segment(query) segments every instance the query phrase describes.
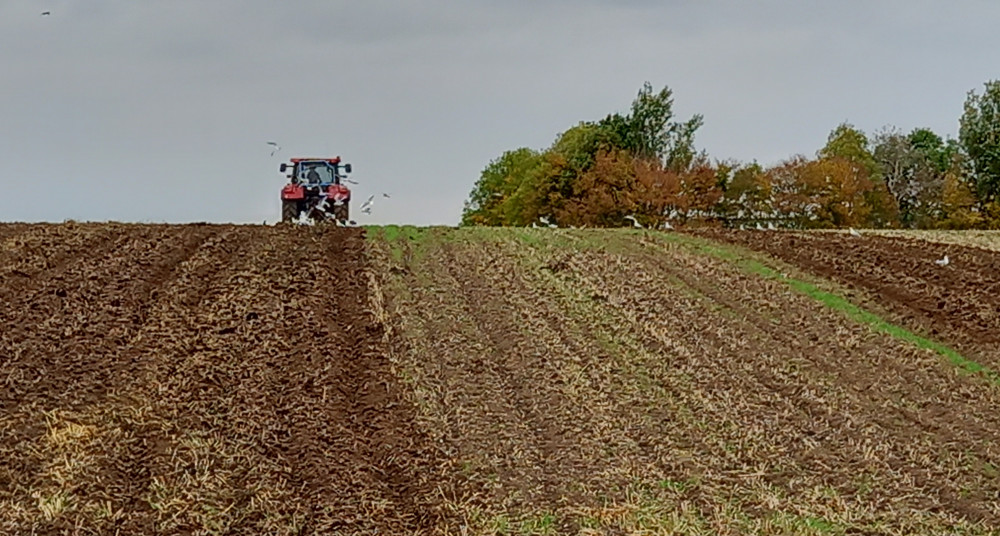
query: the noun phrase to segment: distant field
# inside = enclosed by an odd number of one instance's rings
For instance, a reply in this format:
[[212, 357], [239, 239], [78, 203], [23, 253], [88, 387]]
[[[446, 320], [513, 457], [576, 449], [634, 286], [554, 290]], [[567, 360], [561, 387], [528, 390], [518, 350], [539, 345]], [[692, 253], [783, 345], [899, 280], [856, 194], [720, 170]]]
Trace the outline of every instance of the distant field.
[[995, 251], [1000, 251], [1000, 231], [921, 231], [877, 230], [873, 231], [865, 231], [882, 236], [891, 236], [905, 238], [911, 238], [933, 242], [983, 248]]
[[[526, 229], [378, 227], [362, 229], [202, 225], [0, 225], [0, 534], [833, 534], [995, 534], [1000, 528], [1000, 360], [1000, 253], [938, 240], [829, 233]], [[947, 252], [949, 266], [933, 263]]]
[[[864, 235], [909, 239], [942, 244], [948, 244], [1000, 251], [1000, 231], [964, 230], [904, 230], [882, 229], [863, 229], [858, 232]], [[848, 235], [850, 231], [841, 229], [832, 230], [823, 230], [807, 231], [812, 234]]]
[[[703, 236], [756, 249], [811, 273], [849, 287], [857, 300], [865, 300], [886, 311], [894, 321], [953, 345], [966, 356], [1000, 371], [1000, 265], [1000, 253], [982, 248], [993, 233], [972, 233], [966, 241], [974, 247], [961, 246], [962, 237], [951, 232], [898, 232], [887, 235], [865, 232], [861, 239], [845, 233], [745, 232], [708, 232]], [[948, 255], [949, 265], [942, 266], [935, 263]]]

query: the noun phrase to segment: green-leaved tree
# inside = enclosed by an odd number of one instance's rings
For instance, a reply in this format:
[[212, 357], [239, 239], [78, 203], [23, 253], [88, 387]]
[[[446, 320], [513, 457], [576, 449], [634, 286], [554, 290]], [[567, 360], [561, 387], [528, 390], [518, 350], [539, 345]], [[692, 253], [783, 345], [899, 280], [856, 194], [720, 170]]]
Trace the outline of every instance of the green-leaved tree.
[[960, 120], [959, 141], [969, 160], [971, 180], [980, 204], [986, 211], [995, 213], [1000, 202], [1000, 81], [987, 81], [982, 96], [970, 90], [964, 108], [964, 112]]
[[462, 216], [462, 225], [489, 225], [496, 226], [508, 224], [510, 220], [517, 217], [526, 190], [530, 189], [541, 163], [541, 154], [529, 148], [520, 148], [506, 152], [498, 158], [490, 162], [482, 172], [467, 201]]

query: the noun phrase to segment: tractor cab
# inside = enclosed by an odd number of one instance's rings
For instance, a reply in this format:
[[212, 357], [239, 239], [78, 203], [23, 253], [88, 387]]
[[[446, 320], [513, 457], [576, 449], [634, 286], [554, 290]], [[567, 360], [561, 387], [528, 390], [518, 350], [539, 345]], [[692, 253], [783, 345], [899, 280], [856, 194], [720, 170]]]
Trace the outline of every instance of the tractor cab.
[[[341, 185], [342, 173], [350, 173], [350, 164], [344, 165], [342, 171], [339, 161], [326, 159], [322, 160], [300, 160], [295, 163], [293, 158], [293, 170], [292, 174], [288, 176], [293, 184], [299, 184], [309, 186], [320, 185], [327, 186], [333, 184]], [[283, 164], [282, 172], [287, 170], [287, 166]]]
[[291, 165], [282, 162], [279, 169], [290, 180], [282, 190], [282, 221], [294, 221], [305, 213], [316, 219], [335, 219], [339, 221], [346, 221], [348, 216], [348, 205], [350, 201], [350, 190], [341, 182], [351, 170], [351, 164], [341, 164], [340, 156], [333, 158], [291, 158]]

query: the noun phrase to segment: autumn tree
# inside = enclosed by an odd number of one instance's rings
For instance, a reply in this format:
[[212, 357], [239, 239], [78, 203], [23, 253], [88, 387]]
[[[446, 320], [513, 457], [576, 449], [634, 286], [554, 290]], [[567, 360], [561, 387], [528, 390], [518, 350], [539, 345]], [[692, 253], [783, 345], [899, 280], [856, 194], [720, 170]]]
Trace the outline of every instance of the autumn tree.
[[874, 188], [866, 167], [853, 160], [843, 157], [828, 156], [811, 160], [803, 156], [796, 156], [768, 170], [772, 193], [772, 204], [775, 214], [787, 221], [789, 226], [807, 228], [828, 228], [854, 226], [866, 226], [870, 224], [872, 209], [865, 196]]
[[[672, 93], [666, 86], [656, 93], [647, 81], [639, 92], [627, 115], [611, 114], [597, 122], [583, 122], [561, 134], [552, 147], [542, 155], [536, 188], [539, 214], [554, 217], [561, 224], [569, 224], [585, 205], [599, 211], [598, 219], [608, 217], [615, 221], [618, 217], [598, 208], [609, 199], [619, 199], [626, 193], [619, 188], [633, 188], [635, 183], [618, 184], [614, 193], [608, 190], [615, 177], [600, 178], [591, 173], [597, 166], [597, 154], [603, 154], [602, 169], [598, 172], [611, 172], [615, 165], [631, 166], [633, 177], [639, 162], [656, 163], [650, 168], [661, 171], [668, 165], [680, 170], [691, 166], [697, 156], [693, 144], [695, 134], [703, 119], [697, 115], [684, 122], [674, 121]], [[591, 195], [587, 190], [592, 186], [598, 189]], [[620, 212], [631, 213], [627, 205]]]
[[[597, 220], [605, 218], [608, 225], [617, 225], [620, 213], [632, 211], [627, 201], [636, 196], [635, 188], [645, 188], [634, 180], [640, 171], [643, 178], [665, 173], [667, 169], [690, 174], [684, 183], [693, 196], [708, 195], [703, 203], [690, 196], [689, 204], [712, 203], [714, 192], [704, 180], [705, 171], [697, 163], [706, 158], [694, 149], [694, 135], [703, 122], [699, 114], [682, 123], [674, 120], [672, 91], [666, 87], [656, 92], [647, 81], [633, 101], [628, 115], [612, 114], [597, 122], [581, 122], [560, 134], [549, 148], [540, 152], [524, 148], [506, 152], [486, 167], [471, 192], [463, 213], [462, 223], [466, 225], [526, 225], [541, 217], [555, 218], [562, 224], [585, 220], [580, 211], [593, 209]], [[652, 206], [663, 201], [651, 191], [642, 194], [648, 206]], [[626, 204], [614, 210], [607, 204], [610, 200]]]
[[806, 228], [820, 226], [818, 211], [820, 204], [815, 200], [810, 198], [810, 193], [803, 182], [803, 178], [809, 165], [813, 161], [802, 155], [796, 155], [766, 170], [770, 185], [771, 195], [771, 204], [774, 214], [787, 222], [793, 227]]
[[959, 138], [960, 144], [968, 158], [971, 183], [982, 209], [1000, 219], [1000, 189], [1000, 81], [990, 81], [985, 84], [985, 89], [982, 96], [970, 90], [965, 103], [963, 115], [960, 120]]
[[980, 211], [978, 201], [972, 186], [962, 175], [960, 168], [956, 167], [944, 173], [942, 188], [941, 213], [940, 217], [936, 223], [937, 227], [948, 229], [970, 229], [984, 226], [984, 217]]
[[619, 149], [602, 149], [597, 153], [593, 166], [578, 177], [573, 186], [574, 192], [560, 207], [556, 208], [555, 217], [561, 225], [600, 227], [612, 227], [621, 226], [625, 221], [624, 216], [635, 213], [636, 201], [634, 158], [629, 152]]
[[816, 204], [816, 220], [821, 227], [869, 226], [872, 209], [866, 196], [874, 190], [874, 185], [869, 177], [867, 168], [855, 161], [842, 157], [828, 157], [818, 159], [806, 165], [800, 178], [807, 197]]
[[[854, 224], [878, 227], [895, 226], [898, 221], [898, 208], [881, 173], [881, 169], [877, 163], [866, 134], [849, 123], [842, 123], [830, 133], [827, 143], [817, 154], [821, 160], [850, 162], [855, 168], [854, 176], [864, 176], [870, 187], [865, 189], [863, 193], [864, 203], [868, 209], [865, 221]], [[847, 181], [843, 184], [852, 184], [852, 181]]]
[[719, 204], [719, 209], [726, 219], [732, 222], [747, 223], [756, 223], [762, 220], [774, 220], [777, 215], [774, 210], [773, 203], [773, 194], [770, 174], [756, 161], [748, 164], [722, 164], [718, 166], [717, 174], [726, 174], [724, 193]]
[[687, 204], [682, 191], [682, 181], [679, 173], [673, 170], [666, 169], [661, 162], [654, 160], [642, 160], [636, 159], [633, 163], [635, 176], [634, 199], [634, 214], [640, 223], [648, 227], [658, 228], [675, 217], [682, 210], [686, 209]]
[[679, 173], [681, 205], [678, 216], [682, 224], [693, 220], [705, 222], [717, 219], [717, 208], [723, 194], [717, 169], [705, 161], [699, 161]]
[[555, 214], [561, 225], [612, 227], [634, 225], [626, 216], [633, 217], [644, 226], [656, 228], [677, 217], [681, 222], [699, 210], [710, 210], [719, 196], [712, 167], [697, 167], [682, 173], [667, 169], [657, 160], [636, 158], [628, 151], [621, 149], [599, 150], [594, 166], [580, 177], [576, 184], [576, 195]]
[[542, 154], [540, 166], [533, 187], [532, 197], [526, 197], [522, 200], [532, 204], [537, 216], [554, 217], [565, 208], [566, 203], [578, 196], [580, 189], [577, 183], [582, 176], [595, 165], [598, 152], [613, 147], [616, 138], [614, 133], [596, 123], [582, 122], [560, 134], [549, 149]]

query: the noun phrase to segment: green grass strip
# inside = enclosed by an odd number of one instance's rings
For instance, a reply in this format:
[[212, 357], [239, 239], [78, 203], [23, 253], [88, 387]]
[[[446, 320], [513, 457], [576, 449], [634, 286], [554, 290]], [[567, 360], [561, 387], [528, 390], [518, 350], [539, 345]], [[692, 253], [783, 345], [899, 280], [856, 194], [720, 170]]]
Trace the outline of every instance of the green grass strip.
[[828, 307], [846, 314], [852, 320], [865, 325], [876, 331], [910, 343], [920, 348], [934, 351], [962, 370], [972, 374], [981, 374], [994, 384], [1000, 385], [1000, 374], [981, 364], [965, 357], [949, 346], [919, 335], [887, 321], [881, 317], [854, 304], [842, 296], [825, 291], [806, 281], [786, 276], [761, 262], [741, 256], [736, 250], [695, 237], [673, 234], [663, 235], [670, 241], [688, 245], [703, 253], [734, 263], [743, 270], [774, 280], [783, 281], [796, 291], [821, 302]]

